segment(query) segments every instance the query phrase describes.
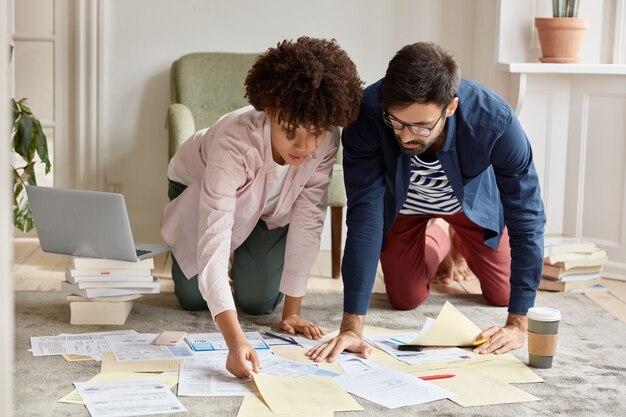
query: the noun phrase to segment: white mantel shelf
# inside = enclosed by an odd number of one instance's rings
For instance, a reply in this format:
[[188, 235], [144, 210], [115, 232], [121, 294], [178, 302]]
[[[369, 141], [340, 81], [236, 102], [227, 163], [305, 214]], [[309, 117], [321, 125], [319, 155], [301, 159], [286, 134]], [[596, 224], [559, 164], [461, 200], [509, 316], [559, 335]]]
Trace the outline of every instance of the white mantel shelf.
[[498, 63], [498, 69], [511, 73], [526, 74], [570, 74], [593, 75], [626, 75], [626, 64], [587, 64], [583, 63], [571, 64], [541, 63]]
[[582, 75], [586, 76], [591, 75], [606, 75], [615, 76], [626, 75], [626, 64], [568, 64], [538, 63], [498, 63], [498, 69], [507, 72], [511, 75], [511, 84], [512, 104], [515, 112], [519, 115], [522, 109], [524, 104], [527, 86], [527, 77], [534, 74], [543, 75], [556, 74], [554, 75], [563, 74]]

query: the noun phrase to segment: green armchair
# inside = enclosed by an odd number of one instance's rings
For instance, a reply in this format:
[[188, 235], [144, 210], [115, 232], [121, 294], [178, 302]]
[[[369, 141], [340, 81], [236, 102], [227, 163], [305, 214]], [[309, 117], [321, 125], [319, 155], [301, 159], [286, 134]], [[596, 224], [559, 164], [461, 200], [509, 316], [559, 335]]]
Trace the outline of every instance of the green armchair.
[[[244, 80], [259, 54], [227, 53], [192, 53], [181, 57], [172, 64], [170, 75], [171, 99], [172, 104], [168, 107], [167, 122], [169, 141], [169, 158], [173, 156], [180, 145], [196, 131], [211, 126], [220, 116], [249, 104], [245, 98]], [[331, 218], [332, 276], [337, 279], [340, 275], [341, 255], [341, 241], [343, 210], [347, 202], [343, 181], [343, 173], [340, 148], [336, 162], [333, 168], [333, 178], [328, 190], [328, 204], [331, 208]]]

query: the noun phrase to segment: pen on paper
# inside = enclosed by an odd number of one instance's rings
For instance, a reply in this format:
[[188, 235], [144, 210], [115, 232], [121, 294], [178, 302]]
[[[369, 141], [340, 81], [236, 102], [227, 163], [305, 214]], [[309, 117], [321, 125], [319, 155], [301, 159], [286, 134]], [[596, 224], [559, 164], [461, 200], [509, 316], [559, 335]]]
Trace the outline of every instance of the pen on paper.
[[435, 375], [431, 375], [418, 377], [421, 379], [426, 381], [430, 380], [434, 380], [441, 379], [451, 378], [455, 376], [454, 374], [439, 374]]
[[419, 345], [413, 345], [406, 344], [402, 345], [398, 345], [397, 350], [402, 351], [414, 351], [419, 352], [423, 350], [423, 346]]
[[479, 340], [478, 340], [472, 343], [473, 346], [478, 346], [483, 344], [484, 343], [489, 341], [489, 338], [484, 338]]
[[262, 334], [264, 334], [272, 338], [276, 338], [277, 339], [282, 340], [291, 344], [298, 344], [293, 339], [275, 334], [270, 332], [265, 332]]

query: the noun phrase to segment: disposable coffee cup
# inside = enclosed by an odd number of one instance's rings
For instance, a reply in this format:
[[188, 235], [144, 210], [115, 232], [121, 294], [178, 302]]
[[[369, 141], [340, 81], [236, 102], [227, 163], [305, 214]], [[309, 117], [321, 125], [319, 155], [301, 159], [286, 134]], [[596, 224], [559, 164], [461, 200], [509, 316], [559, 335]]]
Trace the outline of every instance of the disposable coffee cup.
[[528, 310], [527, 319], [528, 317], [528, 342], [529, 366], [543, 369], [552, 367], [553, 358], [556, 352], [556, 348], [558, 340], [558, 330], [561, 317], [560, 311], [553, 308], [545, 307], [533, 307]]

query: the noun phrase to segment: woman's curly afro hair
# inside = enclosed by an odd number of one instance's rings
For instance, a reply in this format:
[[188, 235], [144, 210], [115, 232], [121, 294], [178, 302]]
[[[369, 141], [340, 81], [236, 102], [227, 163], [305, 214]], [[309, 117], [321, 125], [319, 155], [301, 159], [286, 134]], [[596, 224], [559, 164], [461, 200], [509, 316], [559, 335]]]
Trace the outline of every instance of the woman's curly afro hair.
[[248, 73], [245, 83], [246, 87], [246, 96], [251, 104], [259, 111], [269, 110], [278, 119], [278, 123], [285, 124], [288, 132], [293, 133], [298, 126], [311, 130], [316, 129], [327, 130], [335, 126], [346, 126], [356, 119], [362, 94], [362, 82], [357, 73], [356, 67], [345, 51], [340, 48], [335, 40], [330, 40], [301, 37], [294, 42], [285, 40], [259, 57]]

